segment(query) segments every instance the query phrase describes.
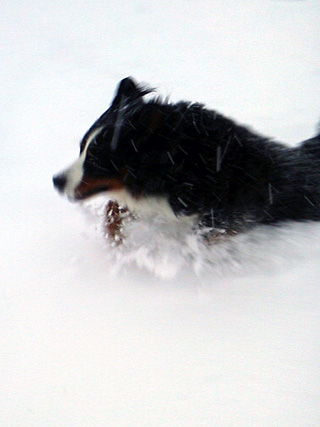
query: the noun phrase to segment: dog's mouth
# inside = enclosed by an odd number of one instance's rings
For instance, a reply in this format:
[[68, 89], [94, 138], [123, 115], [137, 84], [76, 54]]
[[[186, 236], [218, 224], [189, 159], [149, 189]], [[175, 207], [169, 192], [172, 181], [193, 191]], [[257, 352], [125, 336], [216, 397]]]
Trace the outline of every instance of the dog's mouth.
[[108, 187], [101, 187], [96, 189], [81, 193], [80, 191], [76, 190], [75, 190], [73, 198], [70, 198], [75, 201], [79, 201], [84, 200], [100, 193], [110, 191], [110, 188]]
[[120, 190], [124, 188], [124, 185], [122, 181], [118, 179], [104, 179], [98, 178], [84, 177], [74, 191], [72, 199], [75, 201], [81, 201], [93, 196], [104, 192], [108, 192]]

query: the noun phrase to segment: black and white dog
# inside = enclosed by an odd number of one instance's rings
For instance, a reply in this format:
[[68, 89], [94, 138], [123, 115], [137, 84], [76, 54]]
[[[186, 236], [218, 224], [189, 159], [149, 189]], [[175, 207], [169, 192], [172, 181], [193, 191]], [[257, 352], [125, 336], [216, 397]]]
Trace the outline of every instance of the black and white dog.
[[201, 104], [182, 102], [172, 104], [155, 98], [147, 101], [143, 97], [152, 90], [136, 85], [131, 78], [125, 78], [120, 83], [110, 108], [95, 122], [82, 139], [79, 159], [67, 169], [53, 178], [55, 188], [72, 200], [82, 200], [99, 193], [105, 193], [133, 211], [146, 210], [157, 212], [162, 211], [179, 218], [188, 216], [194, 218], [200, 228], [210, 229], [213, 234], [220, 232], [236, 232], [248, 229], [256, 224], [272, 224], [289, 220], [320, 220], [320, 135], [303, 143], [297, 148], [289, 148], [257, 134], [214, 111], [207, 110]]

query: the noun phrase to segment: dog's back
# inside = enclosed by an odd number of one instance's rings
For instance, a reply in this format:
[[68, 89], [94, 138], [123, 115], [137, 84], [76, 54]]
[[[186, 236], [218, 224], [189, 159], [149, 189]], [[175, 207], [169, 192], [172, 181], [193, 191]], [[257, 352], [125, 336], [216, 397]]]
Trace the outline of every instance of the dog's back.
[[319, 161], [320, 163], [320, 133], [313, 138], [303, 141], [296, 149], [298, 155], [307, 156], [313, 157], [314, 161]]
[[279, 198], [272, 209], [276, 219], [283, 220], [320, 220], [320, 137], [318, 134], [316, 137], [302, 142], [296, 149], [287, 149], [287, 154], [281, 162], [283, 169], [283, 190], [279, 196]]

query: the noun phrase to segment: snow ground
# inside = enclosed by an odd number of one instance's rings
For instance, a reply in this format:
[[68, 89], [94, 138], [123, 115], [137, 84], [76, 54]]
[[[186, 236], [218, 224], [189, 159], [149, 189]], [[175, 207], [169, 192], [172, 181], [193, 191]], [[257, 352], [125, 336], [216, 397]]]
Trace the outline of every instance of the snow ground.
[[[174, 99], [188, 99], [201, 102], [280, 140], [293, 144], [312, 136], [319, 118], [320, 65], [318, 60], [320, 3], [316, 0], [294, 1], [277, 0], [253, 1], [184, 0], [153, 2], [142, 0], [76, 1], [3, 1], [1, 7], [1, 158], [1, 211], [2, 261], [0, 293], [1, 345], [0, 426], [77, 426], [184, 426], [289, 426], [314, 427], [320, 425], [319, 335], [320, 291], [320, 224], [290, 224], [273, 231], [261, 228], [224, 244], [205, 255], [192, 240], [183, 241], [183, 231], [154, 220], [132, 229], [132, 235], [143, 249], [127, 251], [117, 263], [102, 237], [98, 215], [60, 198], [52, 189], [51, 176], [75, 158], [78, 140], [91, 123], [107, 106], [118, 80], [128, 74], [158, 87], [159, 92]], [[122, 261], [122, 270], [115, 272]]]

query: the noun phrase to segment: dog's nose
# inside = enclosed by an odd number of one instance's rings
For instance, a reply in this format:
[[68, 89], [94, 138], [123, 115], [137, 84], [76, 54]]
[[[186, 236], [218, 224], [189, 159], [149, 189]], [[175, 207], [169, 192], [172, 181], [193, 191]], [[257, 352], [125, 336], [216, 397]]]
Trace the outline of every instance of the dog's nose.
[[61, 174], [53, 177], [53, 183], [56, 189], [61, 192], [64, 190], [66, 183], [66, 177], [62, 174]]

